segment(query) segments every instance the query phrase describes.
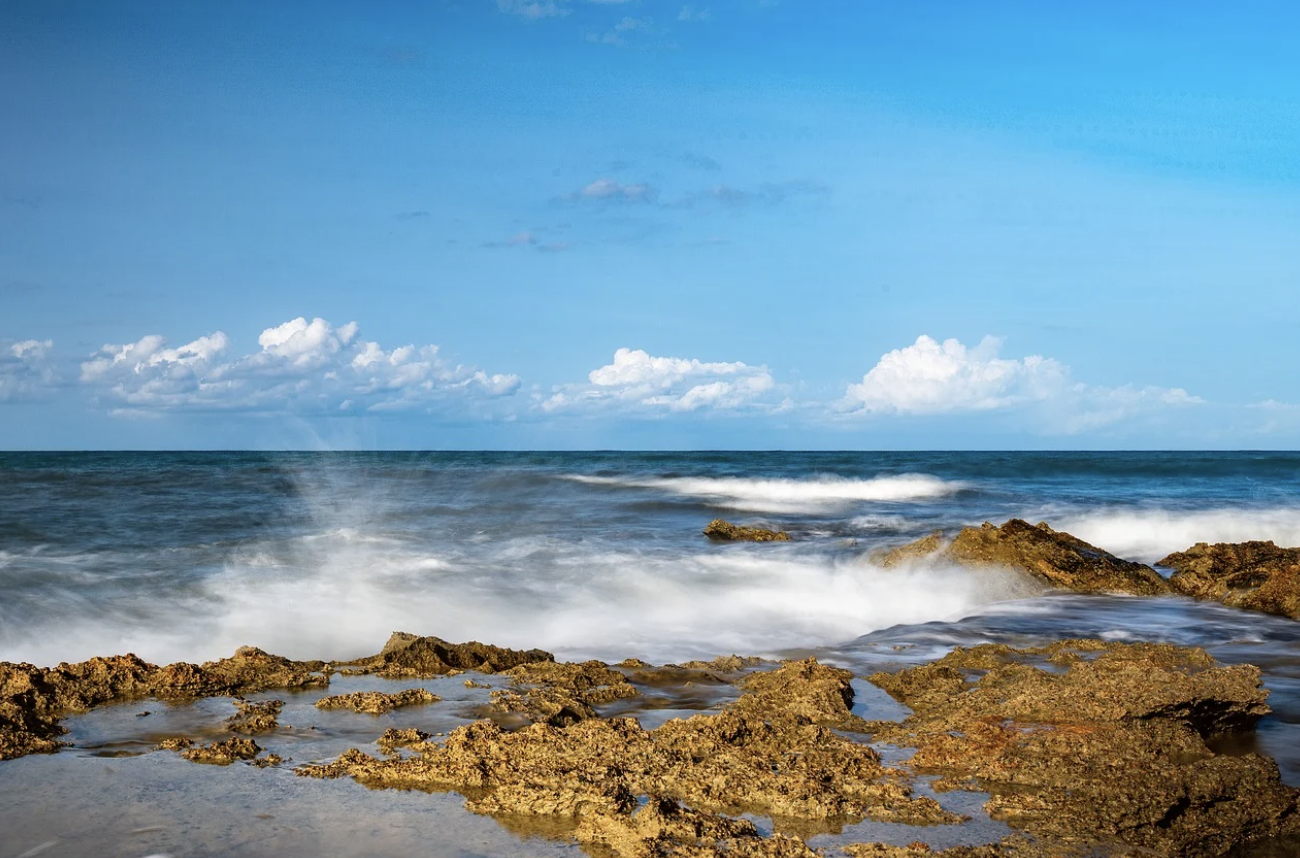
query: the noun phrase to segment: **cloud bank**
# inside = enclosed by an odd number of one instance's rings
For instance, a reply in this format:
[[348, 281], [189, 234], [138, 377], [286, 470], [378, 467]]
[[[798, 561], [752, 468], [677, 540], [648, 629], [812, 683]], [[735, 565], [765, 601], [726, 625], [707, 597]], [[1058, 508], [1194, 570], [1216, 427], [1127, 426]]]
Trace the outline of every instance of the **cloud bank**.
[[80, 381], [123, 413], [191, 409], [263, 411], [291, 410], [327, 413], [419, 409], [456, 397], [489, 398], [510, 395], [519, 388], [519, 378], [511, 374], [489, 374], [476, 368], [450, 364], [441, 357], [437, 345], [405, 345], [387, 351], [376, 342], [360, 339], [357, 322], [335, 327], [325, 320], [300, 317], [262, 331], [258, 338], [259, 352], [229, 357], [230, 340], [221, 330], [172, 348], [162, 335], [148, 335], [133, 343], [107, 345], [80, 365]]

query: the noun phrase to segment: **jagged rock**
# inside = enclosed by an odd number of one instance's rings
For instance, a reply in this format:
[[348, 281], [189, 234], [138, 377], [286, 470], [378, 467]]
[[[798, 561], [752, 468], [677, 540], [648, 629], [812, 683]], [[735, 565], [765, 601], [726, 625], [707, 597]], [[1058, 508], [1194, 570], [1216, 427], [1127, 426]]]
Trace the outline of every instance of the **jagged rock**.
[[1084, 593], [1126, 593], [1138, 595], [1160, 595], [1170, 592], [1170, 586], [1155, 570], [1145, 565], [1124, 560], [1068, 534], [1054, 530], [1044, 522], [1035, 526], [1019, 519], [1012, 519], [999, 527], [987, 522], [978, 528], [966, 527], [950, 543], [943, 547], [941, 532], [933, 533], [916, 542], [877, 556], [880, 565], [895, 565], [929, 555], [938, 561], [976, 567], [996, 566], [1023, 570], [1052, 587]]
[[442, 746], [425, 746], [417, 756], [404, 760], [380, 760], [351, 749], [332, 764], [300, 767], [299, 774], [322, 777], [350, 776], [375, 787], [420, 787], [470, 790], [475, 796], [468, 806], [483, 813], [587, 816], [594, 814], [630, 815], [639, 794], [685, 802], [700, 811], [744, 810], [800, 818], [854, 817], [917, 823], [941, 823], [959, 820], [928, 798], [916, 798], [870, 747], [855, 742], [830, 729], [848, 718], [852, 694], [850, 673], [807, 660], [747, 678], [747, 693], [721, 714], [671, 720], [653, 731], [643, 730], [633, 718], [585, 719], [561, 729], [541, 722], [511, 733], [489, 720], [453, 730]]
[[897, 566], [910, 564], [934, 554], [944, 547], [944, 535], [942, 530], [935, 530], [926, 536], [905, 545], [890, 550], [873, 552], [870, 556], [870, 560], [877, 565], [886, 568], [892, 568]]
[[431, 738], [429, 733], [413, 728], [402, 729], [396, 728], [388, 728], [376, 743], [385, 754], [393, 754], [396, 748], [417, 745]]
[[790, 535], [784, 531], [776, 531], [760, 528], [739, 526], [721, 519], [713, 519], [702, 532], [711, 539], [717, 541], [742, 541], [759, 542], [790, 541]]
[[544, 662], [517, 666], [506, 672], [517, 690], [506, 689], [492, 692], [489, 709], [496, 712], [521, 714], [533, 721], [560, 727], [588, 718], [596, 717], [595, 706], [626, 698], [637, 696], [638, 692], [623, 674], [598, 661], [590, 661], [579, 664]]
[[233, 701], [238, 710], [236, 714], [227, 719], [226, 724], [231, 731], [240, 733], [253, 734], [268, 732], [278, 728], [278, 716], [283, 706], [283, 700], [274, 700], [259, 702], [252, 702], [237, 698]]
[[308, 688], [328, 685], [328, 678], [314, 672], [321, 663], [297, 662], [247, 647], [239, 649], [234, 657], [200, 665], [180, 663], [159, 668], [131, 654], [108, 657], [96, 657], [80, 663], [63, 663], [53, 668], [38, 668], [29, 664], [0, 663], [0, 761], [31, 753], [54, 751], [62, 745], [54, 738], [66, 732], [58, 724], [59, 717], [67, 711], [85, 711], [104, 703], [151, 697], [170, 699], [244, 694], [272, 688]]
[[315, 707], [323, 709], [347, 708], [359, 713], [383, 714], [397, 708], [438, 702], [441, 698], [422, 688], [411, 688], [395, 693], [389, 693], [370, 691], [324, 697], [316, 702]]
[[731, 856], [735, 858], [818, 858], [818, 854], [810, 849], [798, 838], [775, 834], [770, 838], [763, 838], [751, 821], [695, 811], [668, 799], [655, 798], [632, 814], [592, 813], [582, 818], [574, 835], [580, 843], [597, 845], [627, 858], [658, 858], [662, 856], [692, 856], [696, 858]]
[[390, 678], [427, 678], [469, 670], [490, 673], [501, 672], [520, 665], [538, 662], [553, 662], [555, 657], [551, 653], [536, 649], [521, 651], [498, 647], [473, 641], [455, 645], [436, 637], [421, 637], [402, 632], [395, 632], [378, 655], [348, 663], [361, 669], [349, 673], [371, 673]]
[[1175, 590], [1197, 599], [1219, 601], [1229, 606], [1300, 619], [1300, 548], [1282, 548], [1269, 541], [1253, 541], [1241, 543], [1198, 543], [1185, 551], [1173, 553], [1159, 561], [1157, 565], [1175, 569], [1169, 582]]
[[[1042, 840], [1100, 845], [1113, 840], [1153, 854], [1194, 858], [1223, 855], [1234, 845], [1300, 828], [1300, 792], [1282, 785], [1276, 763], [1260, 755], [1216, 756], [1205, 743], [1206, 736], [1249, 729], [1268, 711], [1258, 669], [1247, 664], [1220, 668], [1204, 651], [1164, 645], [1069, 641], [1024, 651], [993, 645], [957, 650], [939, 661], [895, 674], [876, 674], [869, 679], [914, 710], [902, 723], [882, 722], [866, 725], [876, 740], [919, 748], [909, 763], [916, 770], [944, 775], [938, 786], [985, 789], [993, 794], [986, 806], [991, 815]], [[1056, 673], [1035, 666], [1045, 660], [1068, 669]]]
[[192, 746], [180, 751], [182, 757], [193, 762], [216, 765], [227, 765], [240, 760], [252, 760], [263, 750], [254, 740], [241, 738], [232, 738], [227, 740], [202, 746]]
[[689, 669], [714, 671], [725, 673], [737, 673], [766, 664], [774, 663], [766, 659], [752, 656], [746, 657], [733, 654], [725, 656], [720, 656], [708, 661], [694, 660], [685, 662], [676, 666]]

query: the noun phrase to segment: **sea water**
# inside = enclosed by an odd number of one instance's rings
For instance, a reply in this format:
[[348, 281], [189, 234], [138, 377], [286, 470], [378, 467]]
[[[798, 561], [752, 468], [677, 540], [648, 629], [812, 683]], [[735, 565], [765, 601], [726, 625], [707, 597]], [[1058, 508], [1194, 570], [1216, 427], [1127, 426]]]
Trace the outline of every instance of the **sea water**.
[[[883, 570], [870, 556], [930, 532], [1016, 517], [1047, 522], [1125, 558], [1151, 563], [1197, 542], [1267, 539], [1300, 546], [1300, 453], [660, 453], [0, 453], [0, 659], [46, 665], [129, 651], [155, 663], [214, 660], [247, 643], [293, 658], [348, 659], [376, 652], [393, 630], [552, 651], [561, 659], [674, 661], [732, 653], [773, 656], [811, 653], [862, 675], [937, 658], [954, 646], [993, 641], [1030, 646], [1066, 637], [1167, 641], [1204, 647], [1224, 662], [1260, 665], [1276, 712], [1262, 721], [1253, 747], [1278, 758], [1286, 781], [1300, 784], [1300, 623], [1181, 598], [1092, 597], [1049, 592], [1025, 575], [928, 563]], [[221, 773], [148, 750], [152, 727], [133, 726], [113, 708], [69, 721], [78, 749], [0, 764], [0, 832], [11, 832], [0, 858], [50, 844], [76, 845], [78, 835], [108, 854], [176, 853], [219, 854], [227, 847], [259, 855], [258, 840], [222, 840], [235, 810], [218, 799], [236, 778], [243, 797], [278, 809], [245, 817], [249, 829], [266, 829], [265, 854], [311, 854], [338, 805], [402, 822], [369, 842], [377, 855], [434, 837], [443, 855], [567, 851], [554, 840], [524, 840], [461, 812], [415, 813], [460, 805], [444, 796], [377, 796], [350, 784], [307, 782], [283, 770]], [[713, 517], [789, 531], [790, 543], [716, 544], [700, 533]], [[295, 758], [326, 758], [352, 739], [326, 726]], [[53, 801], [82, 811], [81, 827], [40, 818]], [[113, 813], [113, 795], [130, 796], [134, 813]], [[126, 825], [109, 850], [96, 832]], [[178, 829], [184, 808], [207, 807]]]

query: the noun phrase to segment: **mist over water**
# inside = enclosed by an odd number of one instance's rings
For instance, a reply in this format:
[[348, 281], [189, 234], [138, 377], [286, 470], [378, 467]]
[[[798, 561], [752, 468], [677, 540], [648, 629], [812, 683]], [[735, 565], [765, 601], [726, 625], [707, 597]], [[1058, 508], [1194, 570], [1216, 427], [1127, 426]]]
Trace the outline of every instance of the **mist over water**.
[[[376, 651], [393, 629], [555, 651], [560, 657], [670, 661], [732, 652], [762, 654], [835, 645], [894, 627], [940, 622], [971, 639], [977, 626], [953, 622], [1003, 611], [1070, 629], [1074, 621], [1022, 575], [927, 565], [886, 571], [870, 563], [869, 554], [930, 532], [1016, 516], [1047, 521], [1120, 555], [1149, 562], [1199, 541], [1266, 539], [1300, 545], [1300, 458], [1266, 454], [210, 454], [2, 454], [0, 460], [0, 659], [47, 664], [130, 650], [154, 662], [212, 660], [248, 643], [292, 657], [350, 658]], [[714, 516], [790, 530], [789, 544], [723, 545], [708, 542], [699, 531]], [[1133, 609], [1115, 615], [1116, 633], [1158, 637], [1167, 614]], [[1231, 612], [1247, 635], [1254, 617]]]

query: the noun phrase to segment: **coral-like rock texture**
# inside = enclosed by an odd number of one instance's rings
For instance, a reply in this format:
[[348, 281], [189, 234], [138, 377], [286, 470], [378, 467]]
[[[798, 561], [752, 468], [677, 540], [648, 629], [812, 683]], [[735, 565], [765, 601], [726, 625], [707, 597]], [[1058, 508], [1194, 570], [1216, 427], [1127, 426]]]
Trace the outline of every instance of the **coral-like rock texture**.
[[374, 691], [359, 692], [325, 697], [316, 702], [315, 707], [323, 709], [349, 709], [355, 712], [379, 715], [400, 708], [437, 702], [440, 698], [423, 688], [411, 688], [395, 693], [389, 693]]
[[740, 526], [721, 519], [714, 519], [705, 527], [703, 534], [715, 541], [781, 542], [790, 541], [790, 535], [784, 531], [775, 531], [763, 528]]
[[1169, 582], [1176, 591], [1197, 599], [1219, 601], [1229, 606], [1300, 619], [1300, 548], [1280, 548], [1271, 541], [1253, 541], [1240, 543], [1197, 544], [1186, 550], [1172, 554], [1159, 561], [1157, 565], [1175, 569]]
[[980, 526], [963, 528], [953, 540], [945, 545], [941, 532], [935, 532], [911, 544], [873, 556], [874, 562], [887, 567], [913, 562], [928, 556], [938, 561], [974, 567], [993, 566], [1023, 570], [1051, 587], [1083, 593], [1121, 593], [1139, 595], [1160, 595], [1170, 592], [1170, 586], [1152, 567], [1122, 559], [1067, 533], [1056, 531], [1044, 522], [1034, 526], [1020, 519], [1012, 519], [999, 527], [987, 522]]
[[395, 632], [378, 655], [348, 663], [360, 669], [353, 672], [370, 673], [389, 678], [428, 678], [471, 670], [483, 673], [495, 673], [505, 671], [520, 665], [542, 662], [555, 662], [552, 653], [537, 649], [522, 651], [493, 646], [475, 641], [453, 644], [436, 637], [429, 636], [423, 637], [403, 632]]
[[1067, 641], [1036, 649], [1016, 650], [996, 644], [958, 650], [935, 663], [869, 678], [914, 711], [902, 723], [878, 722], [868, 726], [877, 740], [918, 748], [909, 765], [920, 771], [943, 774], [939, 787], [983, 789], [993, 794], [986, 807], [990, 814], [1046, 843], [1084, 843], [1104, 854], [1146, 854], [1195, 858], [1223, 855], [1235, 845], [1300, 829], [1299, 792], [1282, 784], [1275, 761], [1257, 754], [1217, 755], [1206, 745], [1206, 737], [1249, 729], [1268, 711], [1258, 669], [1250, 665], [1219, 666], [1202, 650], [1165, 645]]

